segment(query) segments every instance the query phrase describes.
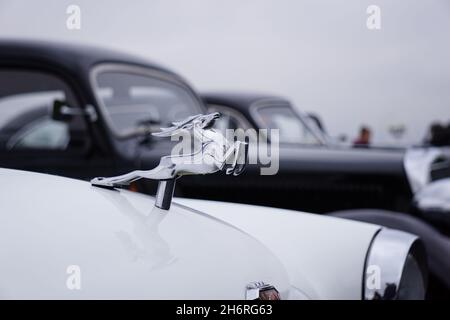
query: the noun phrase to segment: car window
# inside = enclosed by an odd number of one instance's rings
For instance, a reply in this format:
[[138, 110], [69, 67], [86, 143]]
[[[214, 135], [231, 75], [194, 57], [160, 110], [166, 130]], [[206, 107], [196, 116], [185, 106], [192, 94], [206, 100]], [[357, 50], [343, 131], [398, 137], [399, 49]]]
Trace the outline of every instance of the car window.
[[[246, 130], [252, 128], [250, 124], [243, 114], [238, 111], [222, 105], [210, 104], [208, 107], [208, 112], [219, 112], [222, 116], [216, 120], [214, 124], [213, 128], [221, 132], [225, 135], [227, 134], [227, 129], [233, 129], [231, 130], [241, 129]], [[257, 140], [256, 136], [250, 134], [248, 137], [251, 143]]]
[[232, 116], [233, 115], [228, 114], [225, 112], [221, 112], [221, 117], [215, 121], [214, 128], [222, 132], [223, 133], [225, 133], [226, 129], [231, 129], [235, 130], [242, 127], [237, 119]]
[[67, 124], [49, 119], [45, 118], [37, 120], [19, 134], [8, 141], [8, 149], [25, 149], [29, 148], [63, 150], [67, 148], [69, 141], [69, 132]]
[[251, 127], [251, 126], [245, 118], [241, 113], [228, 107], [211, 104], [212, 105], [208, 105], [208, 112], [219, 112], [221, 115], [221, 117], [215, 121], [214, 128], [220, 131], [225, 132], [226, 129], [231, 129], [235, 130], [238, 129], [243, 129], [245, 130]]
[[318, 145], [322, 143], [320, 141], [316, 136], [305, 124], [294, 110], [287, 104], [281, 104], [279, 105], [274, 105], [258, 107], [256, 110], [256, 115], [261, 126], [268, 129], [279, 129], [279, 137], [281, 143], [290, 143], [309, 144]]
[[63, 151], [75, 146], [80, 147], [79, 139], [75, 138], [83, 135], [79, 132], [84, 132], [85, 128], [83, 120], [79, 118], [66, 122], [53, 120], [51, 116], [54, 100], [65, 101], [70, 105], [76, 107], [76, 100], [66, 83], [57, 77], [49, 74], [35, 71], [15, 70], [0, 70], [0, 151], [32, 150], [56, 150]]
[[96, 85], [95, 89], [99, 97], [110, 120], [112, 128], [118, 135], [124, 136], [136, 133], [142, 126], [153, 127], [155, 131], [164, 126], [170, 126], [172, 122], [182, 120], [189, 116], [202, 113], [202, 109], [197, 100], [187, 89], [177, 84], [151, 77], [144, 74], [116, 71], [106, 71], [98, 74], [96, 78]]

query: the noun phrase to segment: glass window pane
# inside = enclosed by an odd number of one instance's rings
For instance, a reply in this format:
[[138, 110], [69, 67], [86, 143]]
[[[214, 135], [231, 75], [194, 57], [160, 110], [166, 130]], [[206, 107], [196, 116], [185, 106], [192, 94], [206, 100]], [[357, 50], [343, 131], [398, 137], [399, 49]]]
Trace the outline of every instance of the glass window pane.
[[68, 122], [54, 121], [51, 116], [53, 104], [55, 100], [65, 101], [70, 106], [77, 107], [74, 95], [65, 82], [56, 76], [38, 71], [26, 70], [14, 70], [6, 69], [0, 71], [0, 150], [34, 149], [53, 150], [65, 150], [70, 147], [71, 137], [71, 132], [79, 132], [85, 129], [83, 120], [78, 118]]
[[320, 144], [320, 142], [304, 123], [301, 120], [292, 108], [288, 105], [276, 105], [272, 106], [261, 107], [257, 109], [258, 114], [266, 129], [279, 129], [280, 139], [280, 143], [289, 143], [312, 144]]
[[107, 115], [110, 118], [115, 131], [122, 135], [131, 134], [139, 129], [143, 125], [153, 125], [156, 131], [161, 127], [170, 126], [171, 122], [182, 120], [189, 116], [201, 113], [201, 108], [195, 98], [184, 88], [175, 84], [139, 74], [112, 71], [100, 73], [97, 78], [97, 87], [95, 88], [106, 109]]

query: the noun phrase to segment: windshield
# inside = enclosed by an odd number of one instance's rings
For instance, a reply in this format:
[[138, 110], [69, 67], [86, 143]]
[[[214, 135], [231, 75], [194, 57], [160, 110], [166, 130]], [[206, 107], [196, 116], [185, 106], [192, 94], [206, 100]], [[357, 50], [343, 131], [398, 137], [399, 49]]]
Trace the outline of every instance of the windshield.
[[320, 140], [317, 137], [301, 119], [297, 113], [287, 104], [275, 105], [261, 106], [256, 109], [257, 117], [261, 123], [260, 124], [261, 128], [274, 129], [279, 129], [279, 133], [280, 143], [290, 143], [319, 145], [322, 144]]
[[171, 82], [162, 80], [139, 74], [113, 71], [99, 73], [96, 79], [97, 83], [96, 90], [97, 95], [105, 107], [106, 113], [113, 130], [120, 136], [124, 136], [136, 134], [144, 127], [152, 131], [158, 131], [160, 127], [170, 126], [171, 122], [181, 120], [189, 116], [202, 113], [201, 107], [196, 99], [186, 88]]

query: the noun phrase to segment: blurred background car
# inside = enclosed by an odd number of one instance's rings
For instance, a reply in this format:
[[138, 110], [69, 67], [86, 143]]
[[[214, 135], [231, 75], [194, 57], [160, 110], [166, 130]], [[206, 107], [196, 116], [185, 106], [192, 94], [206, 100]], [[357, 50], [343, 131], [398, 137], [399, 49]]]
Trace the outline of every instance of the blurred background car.
[[[260, 200], [268, 205], [320, 212], [357, 208], [375, 208], [406, 212], [411, 210], [414, 194], [431, 182], [450, 177], [450, 151], [444, 148], [438, 149], [427, 146], [418, 146], [409, 148], [376, 146], [369, 144], [367, 129], [363, 128], [361, 137], [354, 146], [341, 143], [327, 135], [320, 117], [299, 111], [287, 99], [276, 96], [238, 92], [216, 93], [202, 94], [202, 96], [210, 111], [220, 112], [223, 116], [216, 125], [217, 130], [236, 129], [279, 130], [280, 156], [280, 170], [276, 177], [260, 177], [252, 187], [258, 195], [264, 194]], [[290, 172], [281, 178], [277, 177], [285, 172]], [[275, 197], [268, 196], [277, 193]]]
[[150, 137], [149, 133], [178, 119], [204, 112], [203, 104], [189, 85], [177, 75], [157, 65], [128, 55], [90, 47], [28, 41], [2, 41], [0, 45], [0, 107], [1, 112], [0, 135], [0, 166], [56, 174], [74, 178], [89, 179], [94, 175], [110, 175], [141, 167], [143, 153], [149, 162], [144, 165], [150, 168], [158, 162], [162, 154], [169, 154], [172, 142]]

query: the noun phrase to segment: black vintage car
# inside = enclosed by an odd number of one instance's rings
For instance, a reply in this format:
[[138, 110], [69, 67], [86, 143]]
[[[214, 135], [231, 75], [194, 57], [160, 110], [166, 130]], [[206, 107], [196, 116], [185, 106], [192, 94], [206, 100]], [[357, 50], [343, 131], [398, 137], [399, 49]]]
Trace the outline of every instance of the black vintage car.
[[140, 167], [150, 168], [156, 164], [162, 155], [170, 152], [171, 144], [167, 139], [152, 138], [149, 133], [176, 120], [194, 114], [205, 113], [204, 105], [188, 84], [178, 75], [160, 66], [135, 57], [90, 47], [26, 41], [1, 41], [0, 49], [0, 166], [48, 173], [83, 179], [89, 179], [97, 175], [112, 175]]

